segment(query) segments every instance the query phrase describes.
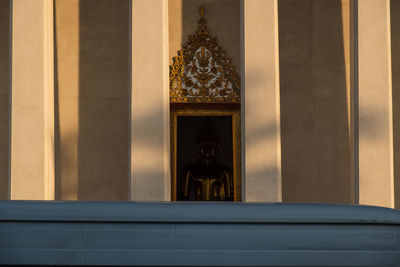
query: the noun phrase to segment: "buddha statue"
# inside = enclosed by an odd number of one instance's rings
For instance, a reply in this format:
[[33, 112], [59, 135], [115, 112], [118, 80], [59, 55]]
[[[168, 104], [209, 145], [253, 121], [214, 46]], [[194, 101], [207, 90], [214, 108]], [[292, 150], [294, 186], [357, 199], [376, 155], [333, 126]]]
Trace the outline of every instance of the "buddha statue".
[[212, 126], [210, 120], [207, 121], [205, 126], [198, 136], [196, 142], [196, 150], [198, 158], [198, 163], [190, 166], [186, 169], [184, 177], [184, 200], [201, 201], [233, 201], [233, 178], [230, 170], [226, 167], [217, 163], [216, 160], [220, 147], [219, 138]]

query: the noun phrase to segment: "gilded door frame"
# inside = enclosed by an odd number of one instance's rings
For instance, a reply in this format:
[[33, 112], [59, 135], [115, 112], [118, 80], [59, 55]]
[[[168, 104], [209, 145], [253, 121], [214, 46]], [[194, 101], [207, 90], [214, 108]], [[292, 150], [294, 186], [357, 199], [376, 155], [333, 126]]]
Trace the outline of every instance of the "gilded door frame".
[[187, 105], [181, 106], [175, 105], [171, 105], [170, 116], [170, 125], [171, 159], [171, 197], [172, 201], [177, 201], [177, 137], [177, 120], [178, 116], [232, 116], [233, 165], [234, 196], [234, 201], [241, 201], [241, 130], [240, 109], [235, 105], [223, 105], [222, 109], [220, 105], [202, 105], [200, 108], [198, 104], [196, 105]]

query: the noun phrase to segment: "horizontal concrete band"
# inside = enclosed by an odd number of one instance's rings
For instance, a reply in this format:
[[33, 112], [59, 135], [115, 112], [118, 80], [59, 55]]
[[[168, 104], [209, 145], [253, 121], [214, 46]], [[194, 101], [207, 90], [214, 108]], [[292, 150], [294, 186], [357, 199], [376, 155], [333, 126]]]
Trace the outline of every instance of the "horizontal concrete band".
[[399, 212], [389, 209], [364, 206], [319, 205], [213, 203], [153, 203], [103, 202], [49, 202], [11, 201], [0, 203], [0, 265], [76, 265], [183, 266], [399, 266], [400, 252], [399, 236], [400, 224]]
[[16, 221], [27, 222], [31, 221], [62, 222], [129, 222], [134, 223], [139, 222], [178, 223], [302, 223], [374, 224], [387, 224], [400, 225], [400, 211], [382, 207], [330, 204], [314, 204], [258, 203], [196, 202], [133, 202], [61, 201], [0, 201], [0, 221]]

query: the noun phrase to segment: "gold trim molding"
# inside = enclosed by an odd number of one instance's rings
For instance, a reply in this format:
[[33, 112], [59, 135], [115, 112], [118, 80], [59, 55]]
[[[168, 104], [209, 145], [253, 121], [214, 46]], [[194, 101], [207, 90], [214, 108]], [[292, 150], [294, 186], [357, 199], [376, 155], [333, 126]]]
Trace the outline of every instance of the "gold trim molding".
[[178, 107], [171, 110], [170, 117], [171, 125], [170, 129], [171, 147], [171, 169], [172, 181], [171, 185], [172, 193], [171, 197], [173, 201], [177, 201], [177, 186], [178, 182], [177, 180], [178, 176], [177, 171], [178, 149], [178, 117], [185, 116], [229, 116], [232, 118], [233, 162], [233, 177], [234, 201], [241, 201], [241, 131], [240, 110], [235, 108], [219, 109], [203, 107], [199, 108]]
[[200, 10], [200, 19], [198, 22], [198, 28], [195, 34], [191, 35], [188, 40], [178, 52], [177, 56], [173, 58], [173, 63], [170, 67], [170, 103], [240, 103], [240, 79], [233, 66], [230, 59], [214, 37], [211, 35], [204, 17], [205, 13], [203, 5]]

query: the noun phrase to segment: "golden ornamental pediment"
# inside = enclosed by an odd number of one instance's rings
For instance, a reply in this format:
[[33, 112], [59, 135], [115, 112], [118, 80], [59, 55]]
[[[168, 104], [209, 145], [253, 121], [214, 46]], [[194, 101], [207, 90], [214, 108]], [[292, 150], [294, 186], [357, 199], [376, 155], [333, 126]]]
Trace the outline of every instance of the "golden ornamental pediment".
[[200, 19], [198, 23], [198, 28], [195, 34], [191, 35], [187, 41], [179, 51], [177, 56], [173, 58], [173, 63], [170, 67], [170, 103], [240, 103], [240, 79], [233, 66], [230, 59], [214, 37], [209, 32], [206, 21], [204, 17], [204, 8], [200, 7]]

